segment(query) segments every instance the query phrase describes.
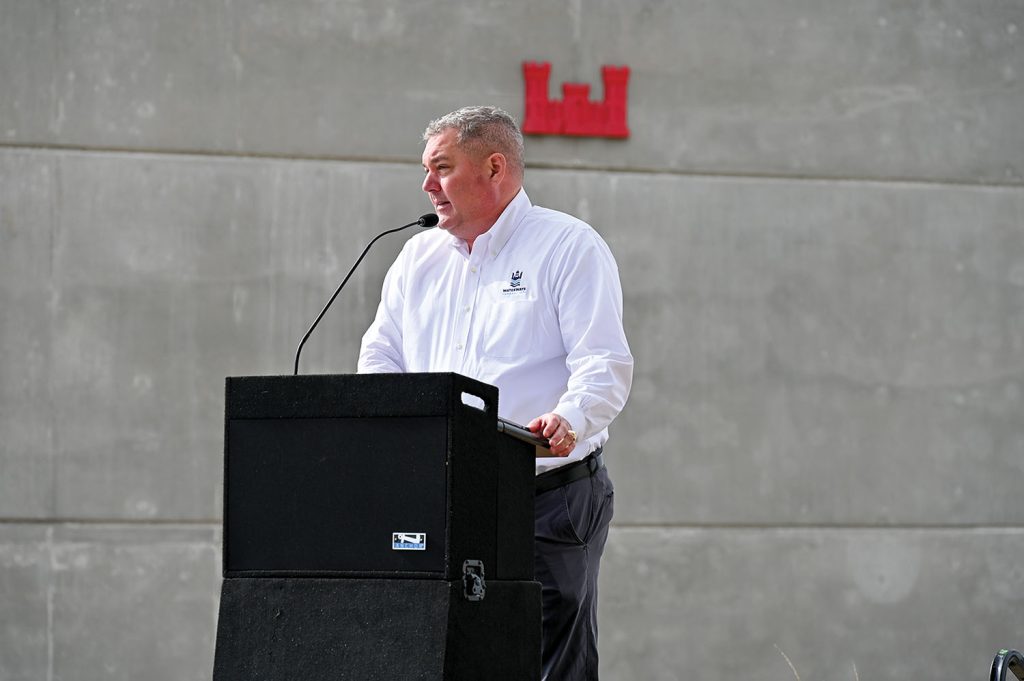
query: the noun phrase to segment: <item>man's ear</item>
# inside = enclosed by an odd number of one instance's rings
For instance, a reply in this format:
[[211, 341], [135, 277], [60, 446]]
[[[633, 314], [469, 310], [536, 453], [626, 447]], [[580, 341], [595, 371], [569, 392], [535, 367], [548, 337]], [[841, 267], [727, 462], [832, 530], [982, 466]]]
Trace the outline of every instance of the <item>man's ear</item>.
[[488, 156], [488, 168], [491, 180], [502, 180], [507, 170], [507, 160], [503, 154], [496, 152]]

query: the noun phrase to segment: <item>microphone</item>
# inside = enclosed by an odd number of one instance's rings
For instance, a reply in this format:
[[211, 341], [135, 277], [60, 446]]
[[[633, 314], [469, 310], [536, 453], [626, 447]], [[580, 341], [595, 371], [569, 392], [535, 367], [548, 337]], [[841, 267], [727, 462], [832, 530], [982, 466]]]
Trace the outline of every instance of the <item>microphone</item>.
[[432, 212], [421, 216], [416, 220], [400, 227], [388, 230], [379, 234], [371, 240], [329, 300], [305, 334], [298, 345], [295, 355], [294, 366], [294, 375], [298, 375], [300, 355], [304, 345], [327, 311], [339, 294], [374, 243], [383, 236], [403, 230], [413, 226], [419, 226], [425, 228], [435, 227], [439, 221], [438, 216]]

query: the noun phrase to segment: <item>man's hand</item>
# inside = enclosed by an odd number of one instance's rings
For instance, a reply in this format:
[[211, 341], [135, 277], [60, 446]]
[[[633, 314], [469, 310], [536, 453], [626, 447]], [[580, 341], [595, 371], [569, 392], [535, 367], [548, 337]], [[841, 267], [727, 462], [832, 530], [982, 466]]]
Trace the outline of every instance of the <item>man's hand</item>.
[[534, 419], [527, 424], [527, 428], [537, 435], [549, 439], [550, 449], [554, 456], [563, 457], [569, 455], [575, 447], [577, 437], [568, 421], [555, 413], [546, 413]]

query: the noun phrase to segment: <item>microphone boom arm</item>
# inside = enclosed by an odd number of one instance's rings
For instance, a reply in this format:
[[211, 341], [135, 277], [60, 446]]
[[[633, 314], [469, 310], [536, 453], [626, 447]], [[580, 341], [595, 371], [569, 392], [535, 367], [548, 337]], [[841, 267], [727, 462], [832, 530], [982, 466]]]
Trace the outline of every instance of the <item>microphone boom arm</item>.
[[379, 234], [370, 241], [329, 300], [304, 335], [299, 343], [295, 354], [293, 375], [298, 375], [300, 355], [304, 345], [312, 333], [326, 313], [374, 243], [383, 236], [403, 230], [416, 225], [424, 227], [433, 227], [438, 221], [436, 214], [427, 214], [414, 221], [400, 227], [388, 230]]

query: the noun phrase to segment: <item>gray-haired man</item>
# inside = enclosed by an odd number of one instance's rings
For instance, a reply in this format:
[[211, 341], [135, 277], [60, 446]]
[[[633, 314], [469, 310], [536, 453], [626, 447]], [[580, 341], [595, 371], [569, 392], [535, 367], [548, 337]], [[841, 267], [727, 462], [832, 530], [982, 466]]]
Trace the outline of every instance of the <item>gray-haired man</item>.
[[491, 107], [465, 107], [432, 122], [424, 132], [423, 186], [440, 218], [439, 227], [410, 238], [387, 274], [376, 318], [362, 339], [359, 372], [457, 372], [497, 386], [500, 391], [500, 415], [550, 439], [552, 458], [538, 458], [535, 533], [535, 571], [543, 592], [543, 672], [548, 681], [598, 679], [597, 628], [597, 576], [613, 510], [613, 488], [601, 457], [609, 425], [625, 405], [631, 382], [633, 361], [622, 327], [622, 297], [617, 266], [606, 244], [588, 224], [566, 214], [532, 205], [523, 188], [523, 140], [516, 122], [504, 111]]

